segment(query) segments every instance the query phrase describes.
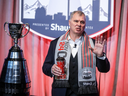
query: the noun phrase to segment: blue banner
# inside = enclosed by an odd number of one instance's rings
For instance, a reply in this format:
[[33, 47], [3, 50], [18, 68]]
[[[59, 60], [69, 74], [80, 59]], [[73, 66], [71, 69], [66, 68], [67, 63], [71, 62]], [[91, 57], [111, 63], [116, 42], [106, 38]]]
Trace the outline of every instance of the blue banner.
[[20, 5], [19, 22], [22, 23], [29, 23], [31, 30], [34, 33], [49, 39], [54, 38], [56, 38], [65, 33], [69, 28], [68, 21], [69, 21], [71, 12], [75, 11], [76, 10], [80, 10], [84, 12], [86, 16], [86, 26], [85, 30], [87, 34], [93, 37], [102, 33], [113, 27], [113, 13], [114, 1], [112, 0], [71, 0], [20, 0]]

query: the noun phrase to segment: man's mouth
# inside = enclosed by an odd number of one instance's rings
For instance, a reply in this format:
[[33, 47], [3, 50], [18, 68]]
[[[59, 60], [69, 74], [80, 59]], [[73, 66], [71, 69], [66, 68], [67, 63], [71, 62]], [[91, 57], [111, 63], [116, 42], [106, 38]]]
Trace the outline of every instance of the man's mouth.
[[77, 32], [78, 31], [82, 30], [80, 28], [76, 28]]

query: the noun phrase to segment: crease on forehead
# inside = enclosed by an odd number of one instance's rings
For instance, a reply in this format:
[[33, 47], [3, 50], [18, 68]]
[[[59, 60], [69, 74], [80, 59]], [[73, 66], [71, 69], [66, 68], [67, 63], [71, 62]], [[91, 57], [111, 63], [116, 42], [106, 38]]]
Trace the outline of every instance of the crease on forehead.
[[86, 19], [84, 15], [79, 16], [81, 15], [74, 15], [71, 20], [72, 21], [84, 21], [85, 23]]

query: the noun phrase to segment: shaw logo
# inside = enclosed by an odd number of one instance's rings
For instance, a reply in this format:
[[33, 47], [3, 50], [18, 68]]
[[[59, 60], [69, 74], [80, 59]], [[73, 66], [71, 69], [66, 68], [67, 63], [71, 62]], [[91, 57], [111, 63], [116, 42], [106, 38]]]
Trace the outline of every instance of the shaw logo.
[[60, 26], [56, 24], [52, 23], [51, 26], [51, 30], [62, 31], [67, 31], [69, 28], [69, 26], [65, 26], [61, 25]]
[[102, 33], [113, 27], [113, 14], [114, 0], [75, 0], [75, 3], [74, 0], [20, 0], [20, 7], [19, 22], [22, 23], [29, 23], [30, 25], [31, 31], [34, 32], [34, 33], [49, 39], [57, 38], [58, 37], [65, 33], [69, 28], [68, 21], [70, 17], [70, 13], [76, 10], [80, 10], [84, 12], [86, 16], [86, 27], [85, 29], [86, 33], [92, 37], [93, 37]]

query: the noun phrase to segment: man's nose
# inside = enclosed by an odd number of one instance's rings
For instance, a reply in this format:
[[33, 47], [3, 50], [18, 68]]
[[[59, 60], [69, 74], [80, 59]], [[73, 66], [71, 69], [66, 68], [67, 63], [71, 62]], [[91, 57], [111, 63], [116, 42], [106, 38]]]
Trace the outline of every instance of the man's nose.
[[81, 26], [81, 22], [78, 22], [77, 25], [80, 26]]

